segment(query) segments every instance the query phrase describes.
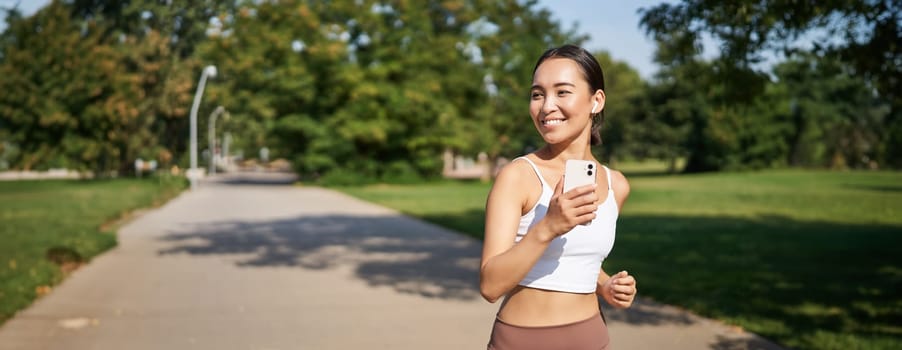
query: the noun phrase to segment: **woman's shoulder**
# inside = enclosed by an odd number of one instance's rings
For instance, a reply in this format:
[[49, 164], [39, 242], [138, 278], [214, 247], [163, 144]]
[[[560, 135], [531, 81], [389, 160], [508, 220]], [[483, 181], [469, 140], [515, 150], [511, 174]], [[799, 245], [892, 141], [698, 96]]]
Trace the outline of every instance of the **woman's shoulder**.
[[625, 175], [620, 171], [608, 167], [611, 180], [611, 186], [616, 196], [622, 200], [626, 199], [630, 192], [630, 185]]
[[608, 165], [605, 165], [606, 168], [608, 168], [611, 178], [612, 182], [612, 186], [616, 188], [616, 187], [621, 186], [629, 187], [628, 181], [625, 175], [620, 171], [613, 168]]
[[498, 184], [499, 182], [517, 184], [521, 183], [530, 173], [534, 173], [534, 170], [525, 155], [514, 159], [510, 162], [502, 167], [495, 179], [495, 183]]
[[521, 211], [527, 206], [532, 197], [538, 198], [539, 193], [530, 189], [535, 187], [537, 192], [542, 186], [531, 186], [532, 182], [538, 182], [531, 165], [527, 161], [520, 159], [515, 159], [502, 167], [495, 179], [489, 194], [488, 199], [489, 203], [517, 203]]

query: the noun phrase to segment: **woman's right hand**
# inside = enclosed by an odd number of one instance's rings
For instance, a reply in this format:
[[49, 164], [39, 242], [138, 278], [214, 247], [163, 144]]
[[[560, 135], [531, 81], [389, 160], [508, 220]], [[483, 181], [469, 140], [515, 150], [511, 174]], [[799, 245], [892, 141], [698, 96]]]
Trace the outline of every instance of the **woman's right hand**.
[[575, 188], [563, 194], [563, 176], [555, 188], [554, 193], [550, 201], [547, 213], [543, 220], [549, 232], [554, 235], [551, 237], [543, 237], [549, 241], [572, 230], [576, 225], [588, 223], [596, 217], [595, 213], [598, 207], [597, 203], [597, 196], [595, 192], [597, 184], [588, 185]]

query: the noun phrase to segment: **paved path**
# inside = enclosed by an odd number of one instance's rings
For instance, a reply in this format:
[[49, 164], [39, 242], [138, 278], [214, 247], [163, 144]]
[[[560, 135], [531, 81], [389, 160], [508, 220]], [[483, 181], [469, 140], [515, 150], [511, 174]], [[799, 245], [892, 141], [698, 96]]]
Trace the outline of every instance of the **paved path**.
[[[480, 242], [326, 189], [280, 186], [281, 177], [245, 181], [232, 176], [228, 181], [202, 183], [196, 191], [188, 192], [127, 224], [119, 232], [120, 245], [78, 270], [52, 292], [0, 328], [0, 349], [247, 349], [484, 349], [497, 306], [483, 301], [478, 295], [477, 282]], [[759, 338], [672, 308], [641, 301], [630, 311], [607, 311], [611, 335], [615, 349], [779, 349]]]

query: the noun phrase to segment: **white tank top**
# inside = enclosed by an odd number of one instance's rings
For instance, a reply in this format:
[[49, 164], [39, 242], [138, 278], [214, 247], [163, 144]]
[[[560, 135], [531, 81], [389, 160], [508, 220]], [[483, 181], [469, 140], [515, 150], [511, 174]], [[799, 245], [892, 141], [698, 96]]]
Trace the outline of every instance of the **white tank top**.
[[[619, 213], [611, 183], [610, 169], [604, 167], [607, 175], [608, 193], [606, 200], [600, 204], [596, 212], [596, 217], [589, 225], [578, 225], [565, 234], [553, 239], [540, 258], [519, 285], [532, 288], [575, 293], [594, 293], [602, 262], [613, 248], [617, 218]], [[521, 217], [515, 242], [519, 242], [527, 233], [529, 229], [541, 220], [546, 214], [553, 190], [544, 180], [537, 166], [526, 157], [518, 157], [531, 164], [542, 184], [542, 193], [534, 207]]]

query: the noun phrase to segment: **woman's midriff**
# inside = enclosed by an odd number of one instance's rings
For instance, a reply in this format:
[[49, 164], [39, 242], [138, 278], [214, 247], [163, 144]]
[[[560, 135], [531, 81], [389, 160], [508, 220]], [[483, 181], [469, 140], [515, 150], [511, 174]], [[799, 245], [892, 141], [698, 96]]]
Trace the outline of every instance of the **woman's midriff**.
[[512, 290], [504, 301], [499, 312], [498, 317], [506, 323], [519, 326], [532, 327], [551, 326], [572, 323], [587, 319], [599, 313], [598, 297], [593, 293], [583, 294], [553, 291], [517, 286]]

